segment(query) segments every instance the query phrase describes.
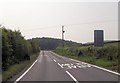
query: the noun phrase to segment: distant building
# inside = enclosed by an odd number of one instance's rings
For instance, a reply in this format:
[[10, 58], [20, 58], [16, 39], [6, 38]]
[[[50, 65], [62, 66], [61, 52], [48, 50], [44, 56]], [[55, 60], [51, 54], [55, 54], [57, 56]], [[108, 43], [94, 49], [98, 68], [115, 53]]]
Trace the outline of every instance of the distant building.
[[97, 46], [103, 46], [104, 44], [104, 34], [103, 30], [94, 30], [94, 45]]

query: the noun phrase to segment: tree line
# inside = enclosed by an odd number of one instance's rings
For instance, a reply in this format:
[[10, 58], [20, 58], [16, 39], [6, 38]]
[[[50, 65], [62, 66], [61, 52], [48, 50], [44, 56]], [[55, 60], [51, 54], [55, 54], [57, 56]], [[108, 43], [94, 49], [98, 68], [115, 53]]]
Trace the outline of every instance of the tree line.
[[59, 46], [63, 46], [63, 43], [65, 47], [67, 45], [70, 46], [81, 46], [81, 43], [77, 43], [72, 41], [64, 40], [64, 41], [60, 39], [51, 38], [43, 37], [41, 38], [32, 38], [33, 41], [38, 42], [38, 43], [40, 46], [41, 50], [53, 50], [57, 48]]
[[17, 63], [17, 64], [21, 63], [21, 62], [26, 60], [30, 60], [30, 58], [31, 54], [39, 52], [40, 48], [39, 49], [39, 44], [32, 40], [33, 39], [29, 40], [26, 40], [22, 35], [20, 31], [21, 30], [17, 30], [13, 31], [9, 29], [7, 29], [3, 26], [0, 26], [0, 30], [2, 31], [2, 69], [3, 71], [7, 70], [10, 66]]

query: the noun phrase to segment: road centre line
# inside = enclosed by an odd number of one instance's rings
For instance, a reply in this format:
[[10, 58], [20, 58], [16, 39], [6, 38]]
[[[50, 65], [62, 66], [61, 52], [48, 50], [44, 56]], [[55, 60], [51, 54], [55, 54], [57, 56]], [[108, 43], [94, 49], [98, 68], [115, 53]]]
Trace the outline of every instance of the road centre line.
[[25, 71], [14, 83], [16, 83], [21, 79], [23, 78], [23, 75], [24, 77], [35, 64], [38, 60], [38, 59]]
[[67, 71], [66, 72], [76, 83], [80, 83]]
[[57, 60], [53, 59], [54, 62], [57, 62], [55, 61]]
[[58, 63], [57, 64], [62, 68], [64, 67]]

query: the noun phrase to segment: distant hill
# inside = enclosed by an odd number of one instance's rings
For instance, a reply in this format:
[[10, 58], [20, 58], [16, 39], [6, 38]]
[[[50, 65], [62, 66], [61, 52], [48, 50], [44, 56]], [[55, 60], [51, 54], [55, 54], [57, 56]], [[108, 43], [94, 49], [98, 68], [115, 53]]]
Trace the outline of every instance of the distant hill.
[[[63, 41], [61, 39], [49, 38], [44, 37], [42, 38], [35, 38], [29, 39], [36, 42], [40, 45], [41, 50], [52, 50], [56, 48], [58, 46], [62, 46], [63, 45]], [[74, 42], [72, 41], [64, 40], [64, 45], [77, 45], [77, 46], [82, 44], [80, 43]]]
[[[106, 40], [105, 39], [104, 44], [113, 43], [120, 42], [120, 40]], [[85, 46], [90, 45], [94, 45], [94, 42], [88, 42], [81, 45]]]

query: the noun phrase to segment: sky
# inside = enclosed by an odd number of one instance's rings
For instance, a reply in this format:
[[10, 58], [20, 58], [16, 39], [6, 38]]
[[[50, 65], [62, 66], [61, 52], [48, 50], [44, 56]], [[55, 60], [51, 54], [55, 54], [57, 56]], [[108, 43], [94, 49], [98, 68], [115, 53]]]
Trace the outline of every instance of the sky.
[[57, 1], [51, 0], [52, 1], [42, 0], [0, 0], [0, 24], [1, 24], [7, 28], [14, 30], [18, 30], [19, 29], [24, 37], [27, 39], [38, 37], [44, 37], [61, 38], [61, 28], [62, 24], [64, 26], [65, 34], [65, 40], [70, 40], [81, 43], [89, 42], [93, 42], [94, 40], [94, 30], [104, 30], [104, 40], [117, 40], [118, 38], [118, 0], [93, 0], [73, 0], [63, 0], [55, 0]]

